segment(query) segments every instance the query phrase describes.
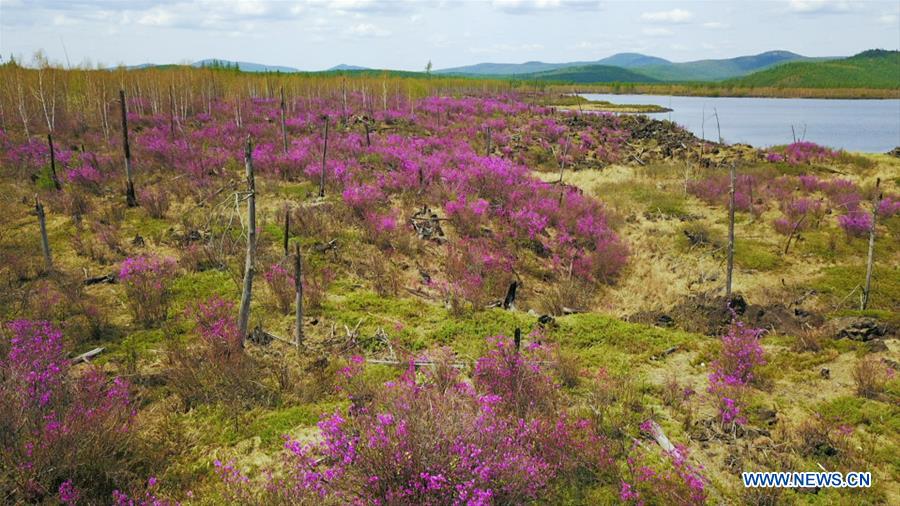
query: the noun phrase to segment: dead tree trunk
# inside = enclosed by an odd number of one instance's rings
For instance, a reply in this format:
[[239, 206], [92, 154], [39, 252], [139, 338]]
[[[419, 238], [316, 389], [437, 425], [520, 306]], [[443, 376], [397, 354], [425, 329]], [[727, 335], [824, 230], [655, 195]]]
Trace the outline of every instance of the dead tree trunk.
[[492, 132], [490, 127], [486, 127], [486, 152], [484, 156], [489, 157], [492, 151]]
[[368, 119], [364, 119], [363, 123], [365, 131], [366, 139], [366, 143], [367, 147], [371, 147], [370, 132], [370, 128], [369, 121]]
[[51, 176], [52, 181], [56, 190], [60, 190], [61, 186], [56, 172], [55, 153], [52, 136], [52, 134], [48, 133], [47, 138], [48, 142], [50, 162]]
[[131, 156], [128, 136], [127, 113], [127, 109], [124, 90], [119, 91], [122, 125], [123, 147], [125, 162], [126, 186], [126, 202], [129, 208], [137, 206], [137, 202], [135, 192], [132, 175]]
[[325, 197], [326, 170], [326, 166], [328, 142], [328, 135], [329, 119], [327, 115], [323, 116], [324, 122], [323, 136], [324, 146], [323, 144], [322, 163], [320, 179], [319, 197]]
[[290, 223], [290, 208], [285, 206], [284, 230], [283, 249], [285, 258], [287, 258], [289, 254]]
[[256, 219], [255, 182], [252, 161], [252, 142], [248, 136], [245, 152], [245, 166], [248, 189], [247, 195], [248, 231], [243, 286], [239, 313], [238, 324], [242, 345], [248, 336], [250, 309], [253, 279], [255, 272], [256, 240]]
[[302, 275], [302, 262], [300, 245], [295, 243], [294, 272], [295, 296], [295, 318], [294, 341], [298, 350], [302, 347], [304, 338], [303, 327], [303, 298]]
[[281, 122], [281, 128], [283, 148], [283, 152], [286, 156], [288, 149], [288, 142], [286, 128], [286, 106], [283, 86], [280, 90], [280, 100]]
[[[869, 234], [869, 239], [865, 285], [860, 306], [860, 310], [866, 310], [869, 300], [874, 261], [874, 251], [876, 232], [876, 224], [878, 209], [882, 196], [880, 194], [873, 200], [872, 221], [871, 228]], [[880, 177], [876, 182], [876, 193], [880, 186]]]
[[45, 268], [47, 272], [51, 271], [53, 267], [52, 262], [52, 257], [47, 233], [45, 213], [43, 205], [36, 197], [35, 200], [35, 210], [38, 218], [40, 230], [43, 255], [44, 256]]
[[726, 285], [726, 300], [730, 301], [732, 290], [733, 271], [734, 249], [734, 229], [735, 207], [735, 199], [736, 169], [733, 163], [730, 168], [729, 206], [729, 220], [728, 239], [727, 262]]

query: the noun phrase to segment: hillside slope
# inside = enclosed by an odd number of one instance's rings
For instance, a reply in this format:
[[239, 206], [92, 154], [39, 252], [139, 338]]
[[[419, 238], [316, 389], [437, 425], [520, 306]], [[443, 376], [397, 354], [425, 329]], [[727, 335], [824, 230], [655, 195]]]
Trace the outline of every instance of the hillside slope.
[[714, 81], [741, 76], [793, 61], [808, 61], [813, 59], [787, 51], [770, 51], [764, 53], [725, 59], [710, 59], [687, 62], [658, 65], [644, 66], [640, 68], [640, 72], [661, 81]]
[[585, 65], [587, 66], [572, 67], [515, 76], [518, 78], [530, 80], [581, 83], [627, 82], [649, 83], [658, 81], [639, 72], [614, 66], [602, 65]]
[[900, 51], [870, 50], [845, 59], [821, 62], [797, 62], [789, 63], [726, 82], [738, 86], [773, 87], [829, 88], [887, 88], [896, 89], [900, 88]]

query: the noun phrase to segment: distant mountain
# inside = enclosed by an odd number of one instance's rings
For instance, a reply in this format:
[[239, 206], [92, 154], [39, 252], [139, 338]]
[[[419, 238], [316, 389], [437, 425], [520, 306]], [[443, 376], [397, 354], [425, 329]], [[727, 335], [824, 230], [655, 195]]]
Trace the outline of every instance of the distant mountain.
[[518, 79], [580, 83], [639, 82], [647, 83], [652, 82], [658, 82], [657, 80], [635, 71], [616, 66], [604, 65], [584, 65], [586, 66], [569, 67], [527, 74], [519, 74], [513, 77]]
[[435, 73], [475, 76], [514, 76], [521, 77], [525, 74], [532, 74], [570, 68], [596, 65], [613, 66], [631, 70], [648, 77], [639, 82], [658, 81], [713, 81], [742, 76], [780, 64], [793, 61], [803, 61], [824, 60], [825, 58], [818, 59], [810, 58], [787, 51], [771, 51], [759, 54], [726, 59], [712, 59], [687, 62], [672, 62], [665, 59], [638, 53], [621, 53], [595, 61], [580, 61], [560, 63], [549, 63], [534, 61], [519, 64], [511, 63], [481, 63], [473, 65], [439, 70]]
[[367, 67], [352, 65], [344, 64], [339, 64], [326, 70], [327, 71], [353, 71], [368, 70], [372, 70]]
[[760, 54], [726, 59], [711, 59], [686, 62], [644, 66], [640, 69], [642, 73], [663, 81], [716, 81], [745, 75], [785, 63], [796, 61], [812, 61], [817, 59], [807, 57], [787, 51], [771, 51]]
[[196, 67], [224, 67], [228, 68], [236, 65], [239, 70], [246, 72], [282, 72], [286, 73], [297, 72], [300, 70], [292, 67], [273, 65], [268, 65], [250, 62], [224, 60], [220, 59], [205, 59], [193, 63], [191, 66]]
[[848, 58], [826, 61], [806, 61], [789, 63], [731, 80], [725, 83], [740, 86], [769, 87], [832, 88], [881, 88], [900, 89], [900, 51], [869, 50]]
[[616, 66], [624, 68], [635, 68], [646, 67], [652, 65], [664, 65], [673, 63], [668, 60], [662, 58], [636, 53], [619, 53], [612, 56], [593, 62], [597, 64]]
[[439, 74], [445, 74], [475, 76], [509, 76], [547, 71], [562, 68], [569, 66], [576, 66], [580, 64], [575, 62], [569, 63], [548, 63], [537, 61], [531, 61], [523, 63], [483, 63], [467, 66], [435, 70], [434, 73]]

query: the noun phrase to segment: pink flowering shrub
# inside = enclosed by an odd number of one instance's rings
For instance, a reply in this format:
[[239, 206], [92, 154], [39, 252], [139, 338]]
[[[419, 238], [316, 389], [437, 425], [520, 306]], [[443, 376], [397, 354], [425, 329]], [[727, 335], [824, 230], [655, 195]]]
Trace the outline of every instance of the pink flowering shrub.
[[859, 211], [837, 216], [837, 220], [838, 224], [848, 237], [854, 238], [867, 237], [873, 226], [871, 214], [863, 211]]
[[0, 357], [0, 442], [0, 461], [4, 470], [0, 483], [0, 494], [14, 503], [41, 502], [57, 496], [62, 503], [71, 504], [89, 496], [95, 499], [112, 490], [116, 479], [123, 475], [122, 462], [127, 457], [134, 412], [127, 382], [119, 377], [110, 383], [99, 369], [91, 368], [76, 377], [69, 376], [70, 363], [65, 357], [62, 333], [47, 322], [16, 319], [5, 327], [9, 337], [7, 353]]
[[170, 204], [168, 195], [166, 191], [158, 187], [151, 186], [151, 187], [142, 188], [138, 193], [137, 199], [140, 204], [147, 212], [150, 217], [158, 219], [163, 219], [169, 208]]
[[[543, 499], [556, 478], [578, 472], [593, 474], [611, 472], [612, 464], [607, 443], [586, 421], [573, 421], [560, 409], [516, 411], [524, 397], [508, 399], [509, 392], [492, 392], [499, 385], [483, 375], [497, 372], [505, 377], [523, 379], [522, 389], [535, 395], [535, 405], [554, 406], [554, 402], [539, 397], [545, 395], [556, 396], [554, 382], [537, 366], [541, 351], [537, 346], [520, 351], [521, 357], [512, 359], [513, 347], [506, 338], [496, 338], [492, 350], [479, 365], [482, 373], [468, 384], [447, 361], [454, 358], [446, 353], [436, 366], [417, 375], [412, 365], [402, 377], [362, 396], [352, 390], [347, 392], [356, 400], [348, 413], [337, 412], [319, 423], [321, 441], [310, 443], [287, 438], [282, 473], [271, 473], [264, 489], [254, 488], [251, 479], [230, 463], [215, 462], [230, 499], [240, 503], [309, 504], [317, 501], [350, 504], [519, 504]], [[343, 372], [351, 383], [362, 367], [358, 363]]]
[[808, 141], [799, 141], [785, 146], [782, 153], [771, 151], [767, 154], [767, 161], [772, 162], [784, 162], [790, 165], [796, 165], [826, 162], [837, 158], [841, 155], [840, 151], [833, 150]]
[[[707, 498], [706, 481], [702, 474], [702, 468], [688, 463], [688, 448], [678, 445], [672, 452], [664, 452], [665, 458], [662, 466], [653, 464], [654, 460], [651, 456], [654, 450], [636, 440], [627, 459], [627, 471], [619, 486], [619, 499], [622, 504], [648, 505], [653, 504], [661, 504], [681, 506], [691, 506], [705, 503]], [[642, 432], [649, 433], [648, 424], [641, 424]]]
[[266, 269], [263, 276], [267, 286], [275, 301], [277, 307], [282, 313], [287, 314], [291, 312], [295, 299], [295, 293], [294, 278], [293, 274], [280, 263], [275, 262], [267, 269]]
[[470, 239], [450, 246], [444, 268], [449, 281], [445, 289], [446, 295], [455, 308], [468, 304], [475, 308], [482, 308], [492, 300], [502, 298], [514, 277], [512, 273], [512, 260], [488, 239]]
[[718, 357], [711, 364], [713, 371], [709, 376], [709, 393], [713, 395], [719, 411], [720, 420], [724, 424], [734, 423], [745, 424], [746, 418], [742, 411], [744, 399], [751, 382], [754, 378], [754, 372], [757, 367], [765, 364], [764, 351], [758, 342], [763, 330], [747, 327], [734, 317], [727, 333], [722, 338], [722, 349]]
[[118, 279], [124, 287], [130, 308], [135, 321], [148, 325], [162, 321], [166, 318], [169, 302], [169, 294], [168, 285], [175, 275], [175, 263], [174, 259], [149, 256], [127, 257], [121, 264], [118, 274]]

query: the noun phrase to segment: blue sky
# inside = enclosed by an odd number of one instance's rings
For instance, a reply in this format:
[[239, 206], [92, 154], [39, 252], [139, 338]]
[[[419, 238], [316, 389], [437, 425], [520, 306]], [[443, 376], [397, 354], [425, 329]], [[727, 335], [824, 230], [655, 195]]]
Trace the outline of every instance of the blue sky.
[[52, 61], [97, 64], [179, 63], [214, 57], [318, 70], [344, 63], [380, 68], [421, 70], [430, 59], [436, 69], [487, 61], [498, 62], [595, 60], [620, 52], [637, 51], [678, 61], [730, 57], [782, 48], [810, 56], [850, 55], [868, 48], [900, 49], [900, 1], [828, 0], [710, 1], [514, 0], [425, 1], [405, 0], [344, 0], [266, 1], [184, 0], [158, 1], [0, 0], [0, 53], [5, 59], [11, 54], [28, 58], [42, 48]]

